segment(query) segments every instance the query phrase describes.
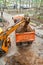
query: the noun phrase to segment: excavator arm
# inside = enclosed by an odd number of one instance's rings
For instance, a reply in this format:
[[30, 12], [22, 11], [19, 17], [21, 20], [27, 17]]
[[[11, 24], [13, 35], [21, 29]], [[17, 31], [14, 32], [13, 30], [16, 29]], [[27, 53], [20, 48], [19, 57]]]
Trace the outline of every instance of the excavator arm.
[[20, 26], [20, 24], [21, 24], [25, 21], [23, 20], [19, 22], [9, 28], [4, 32], [0, 35], [0, 40], [3, 40], [1, 39], [5, 40], [9, 34], [10, 34]]

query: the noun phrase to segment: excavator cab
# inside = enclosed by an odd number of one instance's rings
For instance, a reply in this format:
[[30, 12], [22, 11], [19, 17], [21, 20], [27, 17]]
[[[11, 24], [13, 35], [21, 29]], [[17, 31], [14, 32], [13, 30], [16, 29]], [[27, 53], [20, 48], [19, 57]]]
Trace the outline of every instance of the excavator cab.
[[[11, 45], [10, 38], [9, 36], [6, 40], [4, 39], [0, 39], [0, 55], [4, 53], [8, 52], [8, 49]], [[0, 28], [0, 36], [1, 34], [2, 32], [3, 34], [3, 31], [1, 27]]]

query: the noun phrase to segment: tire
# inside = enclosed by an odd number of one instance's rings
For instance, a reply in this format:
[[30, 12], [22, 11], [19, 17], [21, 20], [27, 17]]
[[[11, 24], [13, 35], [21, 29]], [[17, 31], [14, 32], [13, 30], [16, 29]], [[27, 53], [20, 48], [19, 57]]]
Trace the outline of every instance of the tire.
[[26, 43], [31, 44], [32, 44], [33, 41], [30, 41]]
[[22, 42], [20, 42], [19, 45], [22, 46]]
[[19, 42], [15, 44], [18, 46], [22, 46], [22, 42]]
[[19, 43], [17, 41], [16, 45], [19, 46]]

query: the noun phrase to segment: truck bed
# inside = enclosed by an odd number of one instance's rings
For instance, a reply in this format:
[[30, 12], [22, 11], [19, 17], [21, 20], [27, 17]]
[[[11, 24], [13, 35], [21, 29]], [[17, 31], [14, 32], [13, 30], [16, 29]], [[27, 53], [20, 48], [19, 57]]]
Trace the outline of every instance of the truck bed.
[[35, 31], [31, 31], [33, 32], [28, 32], [20, 33], [16, 33], [16, 42], [23, 42], [34, 41], [35, 39]]

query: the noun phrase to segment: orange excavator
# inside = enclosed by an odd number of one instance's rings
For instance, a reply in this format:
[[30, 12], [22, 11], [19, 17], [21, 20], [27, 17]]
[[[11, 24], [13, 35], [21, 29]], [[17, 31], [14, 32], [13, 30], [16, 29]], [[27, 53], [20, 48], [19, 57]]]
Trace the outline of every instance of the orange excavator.
[[10, 38], [8, 38], [9, 34], [13, 32], [15, 30], [20, 26], [20, 24], [24, 22], [24, 20], [21, 21], [17, 23], [13, 26], [12, 26], [5, 31], [3, 33], [0, 27], [0, 31], [1, 33], [0, 36], [0, 57], [3, 53], [7, 53], [8, 51], [8, 49], [11, 45]]

